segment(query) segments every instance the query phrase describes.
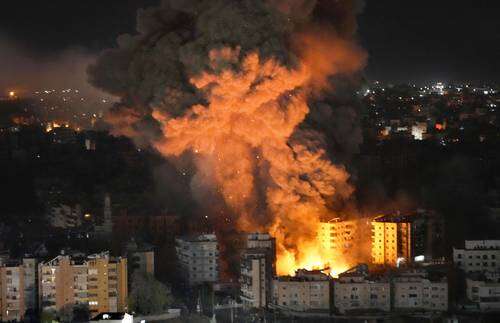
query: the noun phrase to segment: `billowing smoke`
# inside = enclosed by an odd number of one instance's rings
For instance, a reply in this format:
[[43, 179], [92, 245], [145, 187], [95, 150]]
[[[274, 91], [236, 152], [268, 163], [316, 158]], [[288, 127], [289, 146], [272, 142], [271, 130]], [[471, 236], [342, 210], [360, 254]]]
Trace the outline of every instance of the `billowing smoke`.
[[78, 89], [82, 92], [92, 97], [103, 98], [112, 98], [108, 95], [100, 91], [88, 84], [86, 71], [88, 66], [96, 60], [96, 55], [88, 51], [81, 48], [69, 48], [60, 52], [49, 55], [35, 54], [26, 50], [18, 43], [4, 36], [0, 35], [0, 62], [2, 62], [2, 76], [0, 79], [0, 91], [14, 90], [18, 92], [22, 95], [28, 95], [36, 90], [53, 89], [65, 89], [69, 88]]
[[[319, 246], [316, 237], [320, 218], [332, 212], [335, 200], [348, 199], [353, 190], [345, 167], [332, 163], [327, 149], [330, 135], [339, 136], [332, 141], [346, 143], [344, 129], [351, 131], [352, 125], [333, 131], [320, 132], [330, 127], [321, 116], [356, 120], [345, 106], [338, 110], [330, 104], [327, 94], [337, 88], [331, 77], [348, 78], [364, 66], [365, 54], [354, 42], [356, 11], [359, 7], [356, 1], [206, 0], [165, 0], [157, 7], [141, 10], [138, 15], [137, 35], [123, 35], [118, 40], [118, 47], [103, 52], [97, 63], [88, 69], [92, 84], [122, 98], [121, 103], [112, 110], [107, 119], [114, 125], [114, 133], [130, 136], [139, 144], [153, 146], [167, 158], [176, 162], [181, 172], [194, 165], [190, 186], [194, 197], [213, 217], [222, 215], [220, 220], [243, 230], [268, 230], [276, 237], [278, 244], [278, 272], [287, 273], [298, 267], [325, 266], [331, 258]], [[307, 120], [312, 107], [316, 110], [312, 115], [317, 119]]]

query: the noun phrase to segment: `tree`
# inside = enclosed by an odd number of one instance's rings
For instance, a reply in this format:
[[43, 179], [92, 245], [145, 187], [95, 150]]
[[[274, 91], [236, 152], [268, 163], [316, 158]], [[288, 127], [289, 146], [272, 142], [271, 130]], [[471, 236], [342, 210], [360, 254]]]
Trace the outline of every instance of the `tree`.
[[148, 273], [134, 272], [132, 279], [131, 292], [129, 296], [129, 308], [136, 313], [144, 315], [148, 315], [161, 313], [169, 307], [173, 300], [171, 293], [170, 288], [155, 279], [153, 275]]
[[74, 313], [74, 308], [73, 310], [74, 304], [67, 304], [63, 306], [58, 312], [59, 321], [62, 322], [71, 322], [73, 321]]
[[43, 323], [50, 323], [57, 322], [55, 316], [53, 312], [49, 311], [43, 311], [41, 314], [40, 321]]

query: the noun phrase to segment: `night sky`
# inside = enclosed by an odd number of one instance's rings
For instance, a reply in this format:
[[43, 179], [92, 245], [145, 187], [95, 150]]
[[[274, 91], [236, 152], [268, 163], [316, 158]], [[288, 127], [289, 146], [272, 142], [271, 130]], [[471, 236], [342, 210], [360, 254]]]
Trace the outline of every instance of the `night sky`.
[[[500, 7], [500, 1], [489, 1], [485, 0], [471, 1], [443, 0], [434, 1], [367, 0], [364, 11], [359, 18], [359, 36], [363, 45], [370, 55], [369, 64], [366, 71], [369, 78], [395, 82], [438, 80], [499, 81], [500, 69], [500, 30], [498, 14]], [[69, 48], [78, 47], [95, 54], [102, 49], [113, 45], [117, 34], [134, 31], [136, 9], [159, 2], [154, 0], [95, 0], [75, 1], [51, 0], [49, 1], [8, 1], [2, 4], [0, 15], [0, 51], [2, 42], [9, 42], [30, 55], [35, 59], [49, 57]]]

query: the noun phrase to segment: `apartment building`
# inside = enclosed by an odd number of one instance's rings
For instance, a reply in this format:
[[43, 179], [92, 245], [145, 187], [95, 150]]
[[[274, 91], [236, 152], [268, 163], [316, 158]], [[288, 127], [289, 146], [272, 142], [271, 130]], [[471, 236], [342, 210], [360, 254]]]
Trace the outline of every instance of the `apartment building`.
[[422, 271], [410, 271], [408, 272], [401, 273], [393, 279], [394, 299], [393, 305], [395, 310], [419, 310], [442, 311], [447, 311], [448, 307], [448, 284], [445, 277], [437, 280], [430, 280], [426, 272]]
[[389, 280], [383, 277], [379, 277], [369, 276], [367, 265], [360, 265], [339, 275], [339, 278], [334, 280], [334, 306], [340, 313], [344, 313], [355, 310], [370, 310], [391, 311], [391, 288]]
[[456, 266], [468, 273], [475, 272], [500, 272], [500, 240], [466, 240], [464, 249], [453, 249], [453, 261]]
[[130, 274], [136, 271], [143, 273], [146, 273], [154, 275], [155, 271], [155, 252], [153, 247], [149, 245], [141, 244], [140, 247], [132, 237], [132, 240], [127, 244], [125, 252], [129, 263]]
[[348, 252], [352, 247], [354, 243], [357, 227], [356, 221], [337, 218], [335, 218], [330, 220], [321, 222], [319, 227], [318, 238], [324, 249], [330, 251], [334, 256]]
[[28, 309], [35, 310], [37, 305], [36, 302], [36, 260], [33, 258], [25, 258], [19, 261], [15, 260], [7, 260], [0, 264], [0, 321], [21, 321], [24, 317], [25, 313]]
[[272, 288], [272, 280], [276, 273], [275, 267], [276, 255], [275, 239], [266, 233], [252, 233], [247, 235], [246, 248], [242, 253], [241, 262], [241, 274], [240, 278], [241, 292], [241, 298], [246, 308], [262, 308], [267, 306], [271, 300]]
[[304, 269], [296, 270], [295, 276], [280, 276], [273, 280], [273, 303], [276, 307], [287, 310], [295, 311], [326, 310], [330, 310], [330, 277], [318, 270], [309, 271]]
[[436, 212], [422, 209], [418, 209], [417, 211], [405, 214], [396, 214], [382, 215], [375, 218], [372, 222], [372, 263], [393, 266], [398, 266], [404, 262], [409, 263], [417, 260], [421, 261], [425, 260], [429, 261], [441, 259], [445, 255], [444, 244], [444, 223], [442, 217]]
[[469, 273], [466, 279], [466, 290], [467, 298], [472, 302], [476, 303], [479, 309], [483, 311], [496, 311], [500, 310], [500, 272], [494, 273]]
[[181, 272], [187, 284], [191, 286], [201, 284], [206, 282], [211, 283], [217, 282], [219, 278], [218, 264], [219, 254], [217, 237], [213, 234], [204, 234], [196, 236], [177, 238], [176, 241], [176, 250]]
[[400, 261], [404, 259], [408, 260], [412, 258], [411, 247], [411, 222], [402, 217], [384, 216], [379, 216], [372, 223], [372, 262], [375, 264], [398, 266]]
[[102, 253], [90, 255], [83, 257], [62, 254], [49, 261], [40, 263], [38, 267], [39, 283], [39, 303], [42, 311], [60, 311], [63, 307], [84, 304], [88, 305], [92, 316], [102, 312], [114, 312], [126, 310], [128, 293], [127, 286], [127, 258], [111, 257], [107, 251]]

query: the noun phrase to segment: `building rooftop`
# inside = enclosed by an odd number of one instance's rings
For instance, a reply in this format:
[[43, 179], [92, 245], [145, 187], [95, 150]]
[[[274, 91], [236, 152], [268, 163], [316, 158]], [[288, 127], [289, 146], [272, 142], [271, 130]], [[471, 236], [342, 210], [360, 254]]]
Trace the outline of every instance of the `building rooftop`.
[[215, 234], [213, 233], [209, 234], [203, 234], [199, 235], [185, 236], [179, 237], [175, 240], [178, 240], [186, 242], [217, 242], [217, 238]]
[[414, 214], [388, 214], [384, 215], [381, 215], [377, 217], [372, 221], [376, 222], [397, 223], [410, 223], [418, 218], [418, 215]]
[[495, 250], [500, 249], [500, 240], [466, 240], [465, 243], [465, 249], [468, 250]]
[[287, 282], [285, 281], [294, 282], [318, 281], [326, 281], [330, 280], [330, 276], [324, 273], [320, 270], [313, 270], [299, 269], [295, 271], [295, 276], [289, 276], [289, 275], [277, 277], [278, 281], [280, 281]]

